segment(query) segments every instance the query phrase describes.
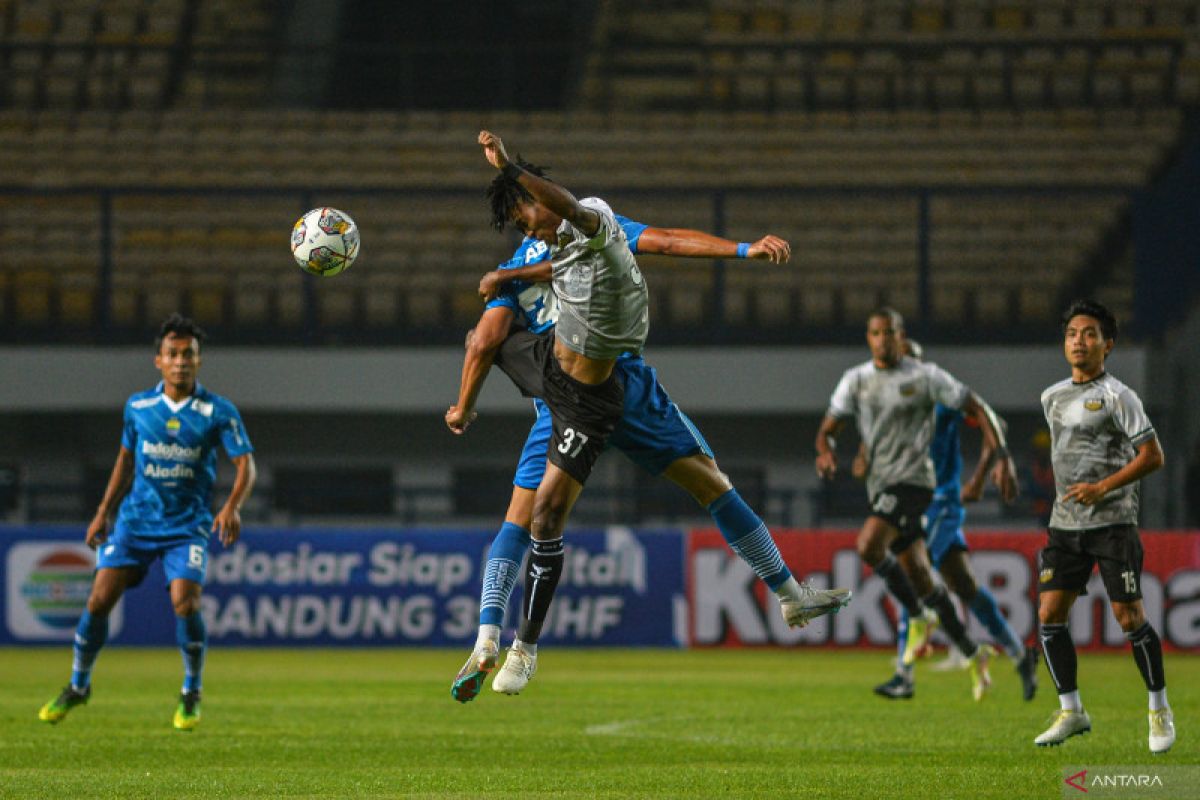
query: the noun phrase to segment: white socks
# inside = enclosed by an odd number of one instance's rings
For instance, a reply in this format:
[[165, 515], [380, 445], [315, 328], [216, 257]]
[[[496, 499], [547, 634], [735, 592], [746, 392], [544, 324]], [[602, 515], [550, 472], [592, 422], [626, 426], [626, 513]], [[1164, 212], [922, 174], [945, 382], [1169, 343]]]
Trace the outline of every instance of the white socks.
[[801, 599], [800, 586], [794, 576], [790, 576], [780, 587], [774, 590], [777, 597], [781, 600], [788, 600], [797, 601]]
[[480, 624], [476, 644], [476, 649], [488, 641], [499, 641], [501, 629], [499, 625], [487, 624]]
[[1078, 712], [1083, 711], [1079, 691], [1077, 690], [1071, 692], [1059, 695], [1060, 705], [1063, 710]]

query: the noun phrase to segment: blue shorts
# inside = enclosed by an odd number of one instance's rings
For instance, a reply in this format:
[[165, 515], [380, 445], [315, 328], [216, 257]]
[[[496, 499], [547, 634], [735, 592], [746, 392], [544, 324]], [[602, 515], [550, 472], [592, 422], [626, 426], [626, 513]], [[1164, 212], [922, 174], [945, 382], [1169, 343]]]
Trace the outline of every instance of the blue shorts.
[[191, 534], [159, 538], [144, 538], [126, 534], [114, 534], [98, 549], [97, 568], [137, 568], [141, 573], [132, 585], [139, 584], [155, 559], [162, 558], [165, 575], [168, 583], [177, 579], [184, 579], [203, 585], [205, 580], [208, 558], [208, 537]]
[[963, 531], [965, 519], [965, 510], [960, 502], [943, 498], [935, 498], [926, 511], [925, 516], [926, 540], [930, 558], [934, 568], [938, 567], [949, 552], [955, 548], [966, 552], [968, 548]]
[[[665, 389], [658, 383], [656, 371], [640, 357], [622, 357], [616, 361], [615, 371], [624, 383], [624, 413], [607, 443], [655, 476], [659, 475], [675, 460], [697, 454], [714, 457], [711, 449], [698, 429], [670, 398]], [[536, 418], [523, 448], [514, 479], [514, 486], [535, 490], [540, 483], [545, 469], [547, 448], [552, 429], [550, 411], [541, 400], [535, 400]]]

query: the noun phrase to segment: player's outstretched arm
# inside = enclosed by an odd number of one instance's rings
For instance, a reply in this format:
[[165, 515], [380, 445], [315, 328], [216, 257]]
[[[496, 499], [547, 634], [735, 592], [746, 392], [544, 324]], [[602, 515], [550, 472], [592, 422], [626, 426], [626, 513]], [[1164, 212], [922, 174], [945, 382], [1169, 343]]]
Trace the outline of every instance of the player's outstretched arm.
[[769, 234], [753, 243], [740, 243], [694, 229], [675, 229], [648, 227], [642, 232], [637, 243], [638, 252], [683, 257], [712, 258], [744, 258], [769, 261], [778, 264], [789, 262], [791, 255], [790, 243], [778, 237]]
[[94, 549], [106, 540], [111, 519], [132, 484], [134, 457], [131, 451], [121, 446], [103, 497], [87, 530], [85, 541], [88, 547]]
[[256, 464], [252, 452], [230, 458], [236, 469], [235, 480], [228, 499], [214, 519], [211, 532], [217, 533], [222, 544], [227, 547], [235, 543], [240, 536], [241, 523], [240, 510], [256, 482], [257, 474]]
[[462, 434], [477, 416], [474, 407], [498, 349], [507, 336], [514, 316], [510, 308], [499, 306], [485, 310], [476, 326], [468, 336], [457, 402], [448, 409], [445, 415], [446, 424], [454, 434]]
[[973, 418], [978, 425], [983, 437], [983, 445], [980, 458], [980, 463], [976, 468], [976, 472], [988, 470], [990, 464], [992, 481], [1000, 491], [1003, 500], [1007, 503], [1011, 503], [1017, 498], [1019, 491], [1015, 464], [1008, 449], [1003, 424], [990, 406], [977, 395], [971, 392], [964, 403], [962, 409], [965, 414]]
[[815, 445], [817, 454], [816, 461], [816, 469], [820, 478], [828, 480], [835, 476], [837, 469], [836, 446], [836, 439], [845, 426], [845, 420], [827, 414], [822, 421], [816, 439]]
[[[637, 252], [649, 254], [688, 258], [730, 258], [763, 260], [778, 264], [789, 262], [791, 255], [790, 243], [778, 237], [769, 234], [753, 243], [738, 242], [693, 229], [674, 229], [647, 227], [638, 238]], [[507, 282], [519, 280], [530, 283], [549, 282], [552, 278], [552, 264], [549, 260], [513, 269], [499, 269], [488, 272], [481, 279], [478, 292], [486, 300], [492, 300]]]
[[1162, 467], [1165, 460], [1158, 438], [1154, 437], [1137, 448], [1135, 457], [1121, 469], [1109, 476], [1095, 483], [1078, 483], [1069, 487], [1062, 498], [1064, 502], [1073, 500], [1085, 506], [1095, 505], [1109, 493], [1128, 484], [1139, 480]]
[[593, 236], [600, 228], [601, 217], [596, 211], [583, 207], [572, 194], [560, 185], [530, 173], [510, 161], [502, 141], [497, 135], [485, 130], [478, 135], [478, 143], [483, 147], [485, 157], [490, 164], [521, 184], [535, 200], [568, 222], [587, 236]]

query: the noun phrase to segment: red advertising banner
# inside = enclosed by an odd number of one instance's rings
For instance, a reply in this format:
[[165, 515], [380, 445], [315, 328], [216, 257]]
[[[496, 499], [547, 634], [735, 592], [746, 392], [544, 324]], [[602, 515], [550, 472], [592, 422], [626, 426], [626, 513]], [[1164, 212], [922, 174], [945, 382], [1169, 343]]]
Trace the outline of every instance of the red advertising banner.
[[[855, 595], [851, 604], [834, 616], [819, 619], [802, 629], [789, 629], [783, 621], [776, 602], [746, 564], [731, 552], [718, 530], [692, 530], [688, 537], [686, 575], [690, 614], [689, 643], [693, 646], [815, 645], [824, 646], [893, 646], [895, 639], [894, 613], [883, 582], [861, 563], [855, 549], [856, 531], [776, 530], [772, 532], [791, 571], [818, 587], [851, 587]], [[1141, 531], [1145, 552], [1142, 586], [1147, 617], [1159, 633], [1167, 649], [1200, 649], [1200, 531]], [[1045, 532], [968, 532], [972, 563], [979, 584], [988, 586], [1018, 635], [1029, 642], [1035, 637], [1037, 624], [1037, 553], [1045, 542]], [[1126, 638], [1112, 615], [1100, 576], [1095, 571], [1088, 585], [1088, 594], [1075, 602], [1069, 623], [1076, 646], [1086, 649], [1126, 647]], [[990, 639], [980, 624], [971, 616], [968, 629], [978, 640]]]

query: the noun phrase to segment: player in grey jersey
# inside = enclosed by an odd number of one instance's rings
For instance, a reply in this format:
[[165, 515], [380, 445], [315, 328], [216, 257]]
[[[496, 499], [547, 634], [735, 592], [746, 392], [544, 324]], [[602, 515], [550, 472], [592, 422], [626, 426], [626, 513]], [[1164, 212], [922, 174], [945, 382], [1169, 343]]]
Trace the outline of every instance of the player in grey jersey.
[[[509, 158], [502, 139], [485, 130], [477, 137], [487, 161], [514, 185], [521, 200], [504, 209], [496, 227], [512, 223], [527, 236], [542, 241], [552, 249], [552, 284], [559, 301], [560, 317], [553, 338], [522, 331], [511, 334], [496, 353], [495, 362], [527, 396], [542, 398], [551, 412], [552, 430], [546, 467], [534, 498], [531, 525], [531, 551], [527, 561], [525, 610], [516, 638], [492, 687], [507, 693], [518, 693], [536, 671], [537, 642], [564, 565], [563, 530], [570, 512], [624, 410], [624, 385], [612, 372], [621, 353], [640, 354], [648, 331], [648, 292], [622, 229], [608, 205], [596, 197], [579, 200], [561, 186], [519, 166]], [[447, 424], [470, 422], [447, 417]]]
[[990, 646], [976, 644], [967, 633], [943, 584], [933, 582], [921, 518], [932, 500], [936, 477], [928, 450], [933, 435], [936, 404], [960, 410], [977, 421], [989, 449], [997, 455], [990, 476], [1008, 502], [1017, 495], [1015, 469], [1006, 449], [1003, 430], [989, 407], [950, 374], [936, 366], [903, 355], [904, 332], [902, 315], [890, 308], [877, 309], [868, 319], [867, 339], [873, 359], [845, 372], [836, 389], [816, 439], [818, 475], [828, 480], [837, 472], [836, 437], [853, 416], [867, 450], [868, 470], [866, 476], [870, 513], [856, 541], [860, 558], [878, 574], [910, 617], [910, 637], [921, 638], [912, 628], [926, 622], [925, 608], [931, 609], [959, 650], [968, 658], [975, 700], [981, 700], [991, 683], [986, 664], [992, 652]]
[[1140, 585], [1143, 551], [1137, 527], [1139, 480], [1162, 466], [1164, 458], [1157, 436], [1136, 393], [1105, 371], [1106, 357], [1113, 348], [1118, 327], [1112, 313], [1100, 303], [1078, 300], [1062, 316], [1065, 356], [1071, 368], [1071, 377], [1048, 388], [1041, 398], [1050, 433], [1056, 492], [1046, 546], [1039, 555], [1039, 616], [1044, 654], [1061, 703], [1048, 729], [1034, 739], [1038, 746], [1058, 745], [1072, 736], [1090, 731], [1090, 718], [1082, 706], [1076, 681], [1077, 659], [1067, 622], [1073, 602], [1082, 594], [1097, 563], [1115, 617], [1131, 643], [1136, 663], [1149, 692], [1149, 749], [1156, 754], [1169, 750], [1175, 739], [1174, 717], [1167, 703], [1161, 641], [1145, 616]]

